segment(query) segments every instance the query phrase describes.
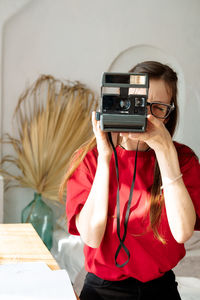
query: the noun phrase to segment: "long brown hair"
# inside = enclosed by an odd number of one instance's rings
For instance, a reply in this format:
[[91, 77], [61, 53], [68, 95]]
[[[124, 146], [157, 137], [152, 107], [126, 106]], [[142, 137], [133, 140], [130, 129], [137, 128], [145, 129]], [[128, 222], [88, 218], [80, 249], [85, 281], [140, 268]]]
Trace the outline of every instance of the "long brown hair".
[[[147, 73], [150, 79], [162, 79], [168, 86], [171, 90], [172, 94], [172, 99], [170, 101], [174, 103], [175, 109], [171, 113], [165, 125], [169, 132], [172, 137], [176, 128], [178, 116], [177, 95], [177, 76], [175, 72], [168, 66], [158, 62], [152, 61], [145, 61], [134, 66], [129, 72], [142, 73]], [[155, 236], [163, 243], [165, 243], [165, 239], [159, 234], [157, 228], [159, 224], [160, 219], [163, 205], [164, 201], [163, 196], [160, 195], [161, 177], [157, 159], [155, 163], [154, 176], [154, 180], [151, 191], [150, 206], [150, 224]], [[84, 158], [88, 151], [92, 150], [96, 145], [96, 140], [94, 136], [89, 140], [77, 150], [74, 154], [71, 159], [70, 167], [64, 177], [62, 182], [60, 186], [60, 190], [59, 195], [61, 200], [66, 186], [67, 181]]]
[[[142, 73], [147, 73], [150, 79], [161, 79], [167, 84], [171, 91], [172, 95], [171, 103], [174, 103], [175, 109], [171, 113], [165, 125], [169, 132], [172, 137], [175, 131], [178, 119], [178, 115], [179, 111], [178, 112], [177, 97], [177, 74], [167, 65], [158, 62], [152, 61], [147, 61], [138, 64], [132, 68], [129, 72]], [[150, 208], [150, 224], [155, 236], [163, 243], [165, 243], [165, 239], [159, 234], [157, 228], [160, 221], [161, 214], [164, 201], [163, 194], [161, 197], [160, 193], [161, 183], [162, 183], [160, 171], [157, 160], [156, 160], [155, 164], [154, 173], [154, 181], [151, 189]]]

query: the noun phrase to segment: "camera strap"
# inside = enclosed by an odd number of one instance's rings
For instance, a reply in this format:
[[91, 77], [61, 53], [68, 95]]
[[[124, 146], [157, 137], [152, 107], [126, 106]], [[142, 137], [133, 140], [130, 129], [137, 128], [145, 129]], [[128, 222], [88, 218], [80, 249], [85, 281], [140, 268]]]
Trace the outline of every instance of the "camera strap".
[[[124, 243], [127, 233], [128, 221], [130, 213], [130, 209], [131, 205], [133, 192], [135, 183], [136, 174], [137, 160], [138, 146], [139, 142], [137, 145], [136, 153], [135, 157], [134, 170], [132, 182], [129, 197], [125, 216], [124, 225], [124, 231], [123, 236], [121, 239], [120, 232], [120, 208], [119, 189], [119, 173], [118, 162], [117, 153], [114, 145], [112, 139], [111, 133], [109, 131], [108, 133], [108, 137], [114, 152], [115, 164], [117, 180], [117, 233], [119, 240], [120, 243], [116, 251], [115, 256], [115, 263], [117, 267], [124, 267], [129, 261], [130, 257], [130, 253], [128, 249], [125, 245]], [[118, 256], [122, 248], [123, 248], [128, 258], [127, 259], [124, 263], [120, 264], [117, 261]]]

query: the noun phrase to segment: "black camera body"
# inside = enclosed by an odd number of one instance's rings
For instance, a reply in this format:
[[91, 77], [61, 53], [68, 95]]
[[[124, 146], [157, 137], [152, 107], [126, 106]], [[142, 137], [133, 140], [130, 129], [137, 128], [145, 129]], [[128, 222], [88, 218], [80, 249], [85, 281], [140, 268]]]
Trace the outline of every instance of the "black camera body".
[[101, 92], [101, 99], [100, 112], [96, 112], [96, 119], [100, 121], [100, 126], [101, 130], [108, 132], [143, 132], [146, 130], [147, 118], [147, 104], [148, 92], [149, 84], [148, 75], [144, 73], [111, 73], [107, 72], [103, 74]]

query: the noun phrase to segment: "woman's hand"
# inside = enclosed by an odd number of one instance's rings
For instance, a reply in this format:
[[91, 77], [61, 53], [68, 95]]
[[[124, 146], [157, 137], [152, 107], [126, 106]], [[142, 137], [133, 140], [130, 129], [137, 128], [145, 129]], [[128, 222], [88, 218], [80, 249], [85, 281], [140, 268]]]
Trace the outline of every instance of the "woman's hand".
[[[103, 158], [105, 160], [110, 161], [110, 159], [112, 155], [113, 150], [108, 138], [108, 134], [100, 129], [100, 121], [97, 121], [95, 115], [96, 114], [94, 110], [92, 113], [92, 121], [93, 131], [95, 135], [97, 144], [97, 149], [99, 154], [99, 158]], [[118, 145], [117, 144], [117, 141], [118, 133], [112, 133], [112, 138], [114, 146]]]
[[148, 120], [147, 124], [147, 128], [146, 132], [142, 133], [128, 133], [128, 138], [132, 140], [142, 141], [144, 142], [151, 148], [156, 152], [158, 151], [167, 150], [169, 146], [173, 144], [172, 141], [171, 137], [163, 122], [152, 115], [150, 113], [147, 117]]

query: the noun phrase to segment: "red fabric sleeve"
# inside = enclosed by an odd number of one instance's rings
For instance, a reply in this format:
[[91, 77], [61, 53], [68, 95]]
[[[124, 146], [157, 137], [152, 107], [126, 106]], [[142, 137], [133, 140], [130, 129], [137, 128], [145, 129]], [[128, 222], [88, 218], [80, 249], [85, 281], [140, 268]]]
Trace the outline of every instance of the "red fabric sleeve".
[[189, 193], [194, 205], [197, 217], [196, 225], [195, 226], [195, 230], [200, 230], [200, 166], [199, 161], [197, 157], [193, 151], [187, 147], [186, 151], [182, 150], [184, 151], [180, 154], [180, 160], [181, 171], [183, 175], [183, 179]]
[[84, 162], [82, 162], [79, 167], [78, 167], [70, 178], [67, 183], [67, 197], [66, 206], [67, 224], [69, 233], [73, 234], [74, 235], [79, 235], [75, 222], [76, 215], [80, 212], [84, 204], [87, 199], [92, 185], [93, 179], [91, 174], [84, 164]]

